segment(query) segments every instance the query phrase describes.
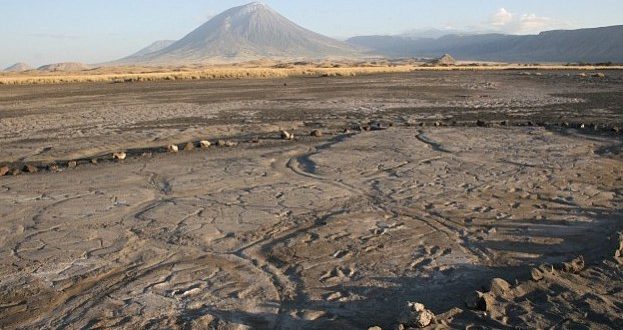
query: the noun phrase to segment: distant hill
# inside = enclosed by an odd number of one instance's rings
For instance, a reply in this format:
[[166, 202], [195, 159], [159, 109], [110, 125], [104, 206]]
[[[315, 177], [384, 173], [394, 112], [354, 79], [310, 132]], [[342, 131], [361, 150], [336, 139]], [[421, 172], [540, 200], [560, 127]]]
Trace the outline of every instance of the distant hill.
[[25, 63], [17, 63], [5, 69], [3, 72], [19, 72], [31, 70], [34, 68]]
[[127, 57], [126, 59], [139, 58], [144, 56], [166, 48], [176, 42], [176, 40], [159, 40], [142, 49], [135, 53]]
[[37, 69], [37, 70], [42, 71], [52, 72], [61, 71], [78, 71], [87, 70], [91, 68], [91, 67], [87, 65], [82, 63], [72, 62], [67, 62], [63, 63], [58, 63], [45, 65], [38, 68]]
[[117, 64], [166, 63], [236, 62], [260, 59], [264, 58], [277, 59], [307, 58], [314, 59], [334, 57], [353, 57], [359, 55], [355, 47], [305, 29], [297, 25], [262, 3], [255, 2], [246, 5], [230, 9], [216, 16], [181, 39], [160, 50], [144, 54], [137, 54], [115, 62]]
[[351, 38], [347, 42], [354, 46], [365, 48], [369, 53], [382, 55], [390, 57], [438, 57], [447, 53], [464, 60], [474, 60], [520, 62], [623, 62], [623, 26], [612, 26], [608, 27], [573, 30], [560, 30], [543, 32], [537, 35], [515, 35], [493, 34], [471, 35], [449, 35], [438, 38], [413, 38], [402, 36], [368, 36]]

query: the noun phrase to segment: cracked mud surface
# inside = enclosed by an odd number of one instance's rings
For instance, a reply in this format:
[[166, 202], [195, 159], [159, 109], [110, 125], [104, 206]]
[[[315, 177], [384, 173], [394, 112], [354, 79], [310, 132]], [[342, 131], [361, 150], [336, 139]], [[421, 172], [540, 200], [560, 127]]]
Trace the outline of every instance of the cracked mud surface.
[[[271, 328], [288, 329], [393, 327], [407, 301], [419, 301], [438, 314], [464, 305], [465, 297], [499, 277], [511, 283], [526, 283], [534, 266], [564, 262], [582, 254], [589, 268], [581, 274], [549, 275], [539, 283], [518, 285], [499, 305], [495, 313], [482, 317], [464, 312], [449, 320], [451, 326], [540, 327], [585, 325], [618, 328], [623, 307], [622, 267], [614, 261], [614, 242], [623, 226], [623, 163], [621, 135], [580, 129], [549, 129], [542, 127], [423, 127], [403, 124], [429, 121], [559, 121], [621, 125], [621, 77], [614, 72], [605, 80], [580, 79], [553, 72], [538, 77], [504, 73], [426, 73], [348, 78], [18, 87], [0, 88], [0, 162], [69, 160], [107, 155], [121, 149], [151, 147], [196, 139], [260, 137], [260, 143], [134, 158], [118, 163], [90, 164], [54, 173], [0, 177], [0, 328]], [[384, 130], [342, 133], [343, 128], [371, 120], [386, 120], [397, 124]], [[291, 129], [300, 137], [295, 141], [278, 141], [278, 129]], [[323, 138], [306, 137], [313, 127], [328, 132]]]

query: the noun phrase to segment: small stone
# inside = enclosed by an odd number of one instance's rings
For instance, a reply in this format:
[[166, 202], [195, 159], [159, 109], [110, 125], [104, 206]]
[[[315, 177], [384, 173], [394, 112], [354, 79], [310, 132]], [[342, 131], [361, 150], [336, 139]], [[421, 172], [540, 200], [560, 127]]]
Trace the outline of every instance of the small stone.
[[279, 133], [281, 133], [281, 138], [285, 140], [293, 140], [295, 138], [294, 134], [284, 130], [283, 130]]
[[98, 163], [98, 159], [96, 158], [92, 158], [90, 161], [91, 163], [95, 165], [96, 164]]
[[18, 168], [14, 168], [16, 169], [13, 169], [11, 173], [13, 176], [17, 176], [21, 174], [23, 172]]
[[310, 135], [313, 137], [321, 137], [323, 136], [323, 132], [319, 130], [313, 130]]
[[179, 151], [179, 147], [176, 145], [169, 145], [167, 148], [168, 152], [173, 153], [177, 153]]
[[67, 165], [68, 168], [76, 168], [77, 166], [77, 161], [69, 161]]
[[423, 328], [428, 326], [434, 321], [435, 315], [431, 311], [427, 310], [425, 306], [420, 303], [408, 302], [407, 307], [402, 313], [399, 320], [400, 324], [407, 328], [414, 327], [419, 328]]
[[127, 155], [125, 152], [117, 152], [113, 153], [113, 159], [117, 161], [121, 161], [126, 159]]
[[574, 273], [578, 273], [584, 269], [585, 265], [585, 264], [584, 260], [582, 256], [579, 256], [579, 257], [572, 260], [573, 261], [563, 263], [563, 269], [565, 272]]
[[580, 123], [579, 126], [579, 128], [583, 129], [587, 126], [583, 123]]
[[615, 252], [614, 257], [617, 262], [622, 265], [623, 265], [623, 233], [620, 233], [619, 236], [619, 244], [618, 248]]
[[57, 164], [56, 163], [52, 163], [47, 166], [48, 171], [53, 172], [58, 172], [59, 170], [59, 168]]
[[500, 123], [502, 127], [503, 126], [508, 126], [508, 122], [509, 121], [505, 120]]
[[233, 147], [237, 146], [237, 143], [233, 141], [219, 140], [217, 142], [217, 146], [222, 147]]
[[441, 122], [438, 122], [438, 121], [434, 123], [435, 128], [436, 127], [438, 127], [442, 126]]
[[490, 291], [493, 295], [498, 296], [505, 296], [511, 289], [511, 287], [509, 283], [503, 279], [499, 278], [494, 278], [491, 282], [490, 287]]
[[606, 76], [605, 74], [601, 73], [596, 73], [592, 75], [592, 77], [597, 78], [605, 78]]
[[374, 327], [369, 327], [368, 330], [382, 330], [382, 328], [378, 326], [372, 326]]
[[581, 78], [586, 78], [587, 76], [587, 74], [586, 73], [583, 73], [576, 75]]
[[614, 133], [619, 133], [621, 129], [618, 127], [612, 127], [611, 131]]
[[204, 140], [203, 140], [199, 142], [200, 146], [202, 149], [206, 149], [210, 148], [211, 144], [212, 145], [210, 141]]
[[195, 145], [191, 142], [190, 142], [186, 144], [184, 148], [185, 151], [191, 151], [195, 149]]
[[38, 168], [36, 166], [30, 165], [29, 166], [28, 164], [23, 167], [23, 171], [27, 173], [34, 173], [38, 172]]
[[543, 273], [540, 269], [536, 268], [532, 268], [531, 271], [531, 279], [537, 282], [543, 279], [544, 278], [544, 274]]
[[470, 296], [468, 296], [465, 302], [467, 307], [476, 310], [485, 311], [489, 311], [493, 304], [494, 298], [491, 294], [487, 293], [483, 293], [478, 291], [474, 291]]
[[477, 126], [480, 127], [486, 127], [487, 125], [487, 123], [481, 120], [478, 120], [476, 123]]
[[0, 168], [0, 176], [4, 176], [10, 172], [10, 168], [7, 166], [3, 166], [1, 167]]

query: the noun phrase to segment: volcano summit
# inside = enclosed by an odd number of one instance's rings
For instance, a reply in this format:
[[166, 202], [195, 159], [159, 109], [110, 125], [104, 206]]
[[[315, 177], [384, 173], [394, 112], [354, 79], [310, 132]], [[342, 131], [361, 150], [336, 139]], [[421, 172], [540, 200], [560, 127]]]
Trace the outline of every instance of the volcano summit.
[[292, 22], [264, 4], [258, 2], [254, 2], [243, 6], [232, 8], [216, 16], [178, 41], [163, 49], [140, 56], [133, 56], [117, 61], [125, 64], [146, 63], [193, 63], [238, 62], [264, 58], [279, 59], [289, 59], [304, 58], [311, 59], [351, 57], [358, 55], [357, 49], [352, 46], [308, 30]]

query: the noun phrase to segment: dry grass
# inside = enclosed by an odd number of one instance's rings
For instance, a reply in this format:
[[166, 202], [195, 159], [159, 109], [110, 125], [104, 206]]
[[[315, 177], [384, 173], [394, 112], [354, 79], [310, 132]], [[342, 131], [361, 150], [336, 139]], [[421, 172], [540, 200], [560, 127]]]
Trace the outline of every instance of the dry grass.
[[248, 63], [237, 65], [203, 67], [196, 66], [172, 68], [158, 67], [110, 67], [74, 72], [54, 72], [48, 73], [36, 71], [30, 71], [22, 73], [10, 73], [0, 74], [0, 85], [23, 85], [77, 83], [93, 82], [114, 83], [172, 80], [225, 79], [260, 78], [282, 78], [300, 76], [314, 76], [318, 77], [339, 76], [349, 76], [388, 73], [401, 73], [421, 71], [440, 71], [463, 70], [471, 71], [492, 70], [622, 70], [622, 66], [606, 66], [602, 67], [588, 66], [538, 65], [533, 66], [497, 64], [488, 65], [478, 64], [465, 64], [454, 66], [431, 66], [416, 62], [387, 62], [331, 63], [324, 62], [320, 63], [281, 63], [274, 65], [269, 65], [265, 63], [253, 65]]

